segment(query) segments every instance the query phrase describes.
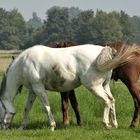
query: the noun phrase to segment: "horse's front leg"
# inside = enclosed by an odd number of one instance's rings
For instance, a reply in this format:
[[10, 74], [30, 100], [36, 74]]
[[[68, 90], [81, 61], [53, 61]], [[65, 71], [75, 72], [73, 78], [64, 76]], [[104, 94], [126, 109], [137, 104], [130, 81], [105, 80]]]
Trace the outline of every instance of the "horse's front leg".
[[34, 92], [40, 99], [48, 114], [50, 124], [52, 132], [53, 130], [54, 132], [55, 127], [56, 129], [56, 124], [53, 117], [50, 106], [47, 94], [45, 92], [45, 88], [43, 84], [41, 83], [37, 83], [39, 84], [34, 84], [33, 83], [32, 88]]
[[23, 120], [22, 118], [21, 124], [19, 128], [20, 129], [24, 129], [26, 126], [28, 121], [29, 111], [30, 111], [33, 104], [36, 98], [36, 95], [32, 92], [34, 91], [30, 91], [28, 97], [24, 111]]
[[63, 116], [63, 123], [64, 125], [68, 125], [71, 123], [69, 121], [68, 108], [69, 103], [68, 102], [69, 92], [61, 92], [61, 104]]

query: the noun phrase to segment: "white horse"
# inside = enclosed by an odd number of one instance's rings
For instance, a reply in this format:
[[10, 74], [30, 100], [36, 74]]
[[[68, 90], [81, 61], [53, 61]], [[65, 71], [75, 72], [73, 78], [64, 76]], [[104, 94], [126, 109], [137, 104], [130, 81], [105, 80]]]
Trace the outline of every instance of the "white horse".
[[[29, 90], [29, 97], [26, 106], [29, 112], [32, 103], [28, 102], [31, 100], [34, 101], [36, 96], [38, 96], [46, 110], [49, 118], [51, 129], [54, 130], [56, 126], [50, 107], [47, 94], [45, 94], [45, 89], [49, 90], [63, 92], [71, 90], [81, 85], [83, 85], [94, 94], [101, 98], [105, 103], [105, 107], [103, 117], [103, 122], [107, 128], [114, 127], [118, 126], [116, 118], [115, 107], [115, 101], [110, 91], [109, 83], [112, 71], [112, 69], [118, 66], [123, 63], [132, 60], [133, 52], [137, 52], [138, 48], [133, 47], [126, 50], [121, 53], [117, 53], [109, 47], [104, 47], [96, 45], [81, 45], [73, 47], [67, 48], [51, 48], [44, 46], [40, 45], [36, 45], [22, 52], [11, 64], [8, 68], [4, 76], [1, 84], [0, 95], [0, 116], [1, 120], [0, 127], [3, 128], [8, 128], [10, 125], [13, 117], [15, 113], [15, 109], [13, 105], [13, 101], [20, 86], [22, 85], [26, 86]], [[22, 128], [25, 127], [27, 118], [25, 109], [25, 115], [21, 125]], [[109, 115], [113, 116], [112, 117], [112, 125], [109, 124]]]

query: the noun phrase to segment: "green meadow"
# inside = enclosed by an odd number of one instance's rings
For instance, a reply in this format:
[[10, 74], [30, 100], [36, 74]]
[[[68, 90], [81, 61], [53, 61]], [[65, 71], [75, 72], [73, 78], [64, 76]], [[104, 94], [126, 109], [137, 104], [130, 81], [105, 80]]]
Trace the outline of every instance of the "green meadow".
[[[131, 140], [140, 140], [140, 126], [138, 126], [134, 129], [130, 129], [129, 126], [132, 118], [134, 107], [132, 98], [127, 88], [120, 81], [115, 84], [115, 88], [111, 82], [110, 84], [112, 93], [116, 100], [116, 110], [117, 118], [119, 126], [117, 129], [107, 130], [102, 123], [102, 120], [104, 105], [103, 101], [95, 96], [94, 96], [87, 90], [82, 86], [76, 89], [76, 95], [78, 100], [81, 116], [82, 121], [82, 125], [80, 126], [77, 125], [75, 115], [70, 105], [69, 107], [70, 125], [66, 127], [62, 124], [61, 100], [59, 93], [47, 91], [45, 92], [48, 94], [51, 106], [52, 111], [57, 124], [57, 129], [53, 132], [50, 130], [48, 118], [43, 107], [38, 98], [36, 100], [29, 115], [29, 121], [27, 125], [26, 129], [22, 130], [17, 129], [19, 128], [28, 94], [28, 90], [24, 87], [21, 93], [17, 95], [14, 101], [14, 105], [16, 109], [16, 114], [13, 120], [11, 128], [7, 130], [0, 130], [0, 140], [58, 140]], [[0, 82], [4, 71], [12, 60], [11, 57], [17, 53], [6, 52], [1, 52], [0, 63]]]
[[[117, 118], [119, 126], [117, 129], [107, 130], [102, 123], [102, 120], [104, 105], [103, 101], [98, 98], [99, 97], [94, 96], [82, 86], [76, 89], [76, 94], [78, 101], [81, 114], [82, 122], [82, 126], [77, 126], [76, 121], [75, 115], [70, 105], [69, 108], [69, 114], [71, 123], [70, 126], [64, 127], [62, 123], [61, 101], [59, 93], [46, 91], [49, 97], [52, 111], [57, 124], [57, 129], [53, 132], [51, 132], [47, 115], [43, 107], [38, 98], [36, 100], [29, 115], [29, 121], [27, 127], [23, 130], [19, 130], [20, 123], [23, 115], [24, 106], [27, 100], [28, 90], [25, 88], [23, 88], [22, 92], [17, 95], [14, 101], [14, 105], [16, 109], [16, 114], [13, 120], [11, 128], [7, 130], [0, 130], [0, 140], [57, 140], [140, 140], [140, 126], [138, 126], [134, 129], [130, 129], [129, 126], [131, 121], [134, 108], [132, 97], [127, 89], [124, 84], [123, 85], [120, 81], [115, 84], [114, 88], [112, 83], [110, 83], [112, 93], [116, 100], [116, 110]], [[2, 78], [3, 71], [0, 74], [0, 81]]]

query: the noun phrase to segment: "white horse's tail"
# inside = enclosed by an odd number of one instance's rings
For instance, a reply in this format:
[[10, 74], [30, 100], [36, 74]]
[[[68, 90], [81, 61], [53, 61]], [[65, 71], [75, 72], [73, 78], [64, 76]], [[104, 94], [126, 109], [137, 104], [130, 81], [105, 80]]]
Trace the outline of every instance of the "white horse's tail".
[[135, 55], [137, 54], [135, 53], [140, 53], [140, 48], [135, 45], [131, 46], [123, 46], [121, 50], [118, 53], [115, 49], [108, 47], [108, 46], [103, 49], [99, 55], [96, 60], [96, 69], [101, 72], [105, 72], [115, 68], [119, 66], [129, 62], [133, 60]]

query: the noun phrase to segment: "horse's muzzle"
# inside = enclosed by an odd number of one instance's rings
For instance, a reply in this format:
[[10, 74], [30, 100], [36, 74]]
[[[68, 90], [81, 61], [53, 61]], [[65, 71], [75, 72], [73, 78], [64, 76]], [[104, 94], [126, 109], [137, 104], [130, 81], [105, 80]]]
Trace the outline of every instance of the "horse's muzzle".
[[0, 122], [0, 129], [6, 129], [10, 128], [10, 123], [8, 123]]

